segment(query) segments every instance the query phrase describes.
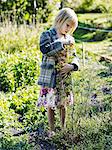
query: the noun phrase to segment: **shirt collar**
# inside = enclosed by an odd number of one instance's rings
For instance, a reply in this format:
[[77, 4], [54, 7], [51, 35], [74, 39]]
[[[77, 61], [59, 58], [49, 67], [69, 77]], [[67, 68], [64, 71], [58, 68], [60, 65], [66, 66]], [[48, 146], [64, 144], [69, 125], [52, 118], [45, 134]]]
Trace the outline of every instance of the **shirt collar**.
[[54, 28], [51, 28], [51, 30], [52, 34], [56, 35], [57, 33], [56, 28], [52, 27]]

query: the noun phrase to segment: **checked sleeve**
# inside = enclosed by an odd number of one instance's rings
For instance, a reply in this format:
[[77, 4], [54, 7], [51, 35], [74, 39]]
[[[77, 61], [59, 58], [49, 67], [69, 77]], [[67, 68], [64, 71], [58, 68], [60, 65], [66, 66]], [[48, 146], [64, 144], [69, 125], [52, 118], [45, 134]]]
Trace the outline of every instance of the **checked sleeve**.
[[40, 50], [42, 53], [47, 55], [48, 56], [54, 56], [55, 55], [60, 51], [64, 50], [64, 47], [62, 42], [58, 40], [56, 40], [52, 42], [49, 32], [50, 31], [45, 31], [47, 32], [43, 32], [40, 38]]

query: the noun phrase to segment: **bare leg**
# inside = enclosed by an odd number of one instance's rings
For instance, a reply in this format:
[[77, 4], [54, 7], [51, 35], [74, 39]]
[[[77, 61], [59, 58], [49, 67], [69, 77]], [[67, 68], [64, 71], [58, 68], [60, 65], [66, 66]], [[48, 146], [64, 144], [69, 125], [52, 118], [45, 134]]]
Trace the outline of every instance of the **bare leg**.
[[66, 122], [65, 124], [66, 120], [66, 107], [65, 106], [61, 106], [60, 109], [60, 119], [62, 128], [63, 130], [66, 126]]
[[48, 114], [48, 121], [50, 129], [50, 131], [53, 131], [54, 129], [54, 110], [49, 107], [48, 108], [47, 112]]

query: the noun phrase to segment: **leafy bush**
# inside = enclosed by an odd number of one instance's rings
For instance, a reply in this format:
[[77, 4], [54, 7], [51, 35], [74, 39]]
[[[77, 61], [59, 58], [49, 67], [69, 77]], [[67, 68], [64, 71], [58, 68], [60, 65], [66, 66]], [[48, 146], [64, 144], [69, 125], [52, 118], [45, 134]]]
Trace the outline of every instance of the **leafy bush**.
[[19, 137], [13, 137], [9, 135], [4, 136], [6, 137], [0, 138], [0, 143], [1, 141], [0, 145], [0, 149], [3, 150], [23, 150], [21, 149], [26, 150], [30, 150], [28, 149], [33, 150], [33, 145], [29, 144], [28, 141], [27, 136], [25, 135], [18, 138]]
[[[12, 91], [16, 91], [17, 88], [21, 86], [24, 87], [27, 85], [31, 85], [34, 84], [38, 76], [39, 70], [36, 69], [38, 69], [36, 60], [29, 58], [25, 57], [24, 59], [24, 57], [22, 58], [16, 57], [16, 60], [15, 61], [18, 62], [14, 64], [15, 63], [11, 64], [7, 63], [8, 64], [2, 63], [0, 66], [1, 66], [0, 69], [0, 82], [1, 80], [0, 86], [1, 86], [0, 90], [6, 92]], [[15, 59], [14, 56], [13, 59]]]
[[1, 65], [0, 68], [0, 91], [2, 91], [7, 92], [11, 90], [11, 83], [7, 76], [7, 71], [6, 66]]
[[57, 10], [61, 7], [60, 6], [61, 1], [59, 0], [50, 1], [44, 0], [45, 1], [41, 0], [37, 1], [38, 0], [32, 1], [28, 0], [22, 1], [24, 0], [20, 1], [16, 0], [17, 1], [1, 1], [1, 10], [0, 8], [1, 20], [3, 22], [7, 20], [7, 19], [12, 22], [14, 23], [16, 22], [18, 24], [23, 24], [25, 21], [28, 24], [32, 23], [36, 24], [35, 23], [40, 21], [41, 22], [47, 22], [49, 18], [49, 16], [52, 16], [56, 10]]
[[80, 1], [74, 0], [67, 0], [69, 1], [65, 1], [63, 2], [65, 6], [73, 8], [76, 12], [83, 13], [88, 13], [86, 12], [93, 13], [111, 13], [112, 11], [112, 7], [111, 0], [108, 1], [108, 4], [106, 0], [101, 1], [99, 0], [78, 0]]
[[21, 59], [21, 61], [19, 63], [14, 65], [12, 70], [14, 75], [15, 89], [16, 91], [16, 87], [17, 88], [21, 86], [25, 86], [24, 87], [27, 85], [31, 85], [34, 84], [36, 79], [37, 79], [38, 71], [36, 65], [37, 65], [35, 60], [30, 60], [30, 59], [26, 57], [27, 58]]

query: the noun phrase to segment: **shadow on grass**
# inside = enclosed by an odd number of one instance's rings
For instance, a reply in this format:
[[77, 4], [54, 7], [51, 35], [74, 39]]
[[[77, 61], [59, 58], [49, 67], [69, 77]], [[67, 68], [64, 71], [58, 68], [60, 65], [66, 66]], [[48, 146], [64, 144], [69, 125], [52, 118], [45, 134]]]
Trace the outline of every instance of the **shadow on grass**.
[[[84, 29], [78, 28], [75, 33], [74, 36], [76, 39], [86, 42], [91, 42], [102, 41], [106, 39], [107, 37], [108, 39], [108, 32], [102, 32], [98, 30], [96, 31], [92, 31]], [[79, 26], [83, 27], [94, 28], [88, 24], [83, 23], [79, 22]]]
[[106, 77], [112, 78], [112, 62], [109, 63], [108, 61], [108, 63], [104, 61], [100, 62], [105, 66], [108, 68], [99, 70], [98, 76], [100, 76], [102, 78], [108, 78]]

